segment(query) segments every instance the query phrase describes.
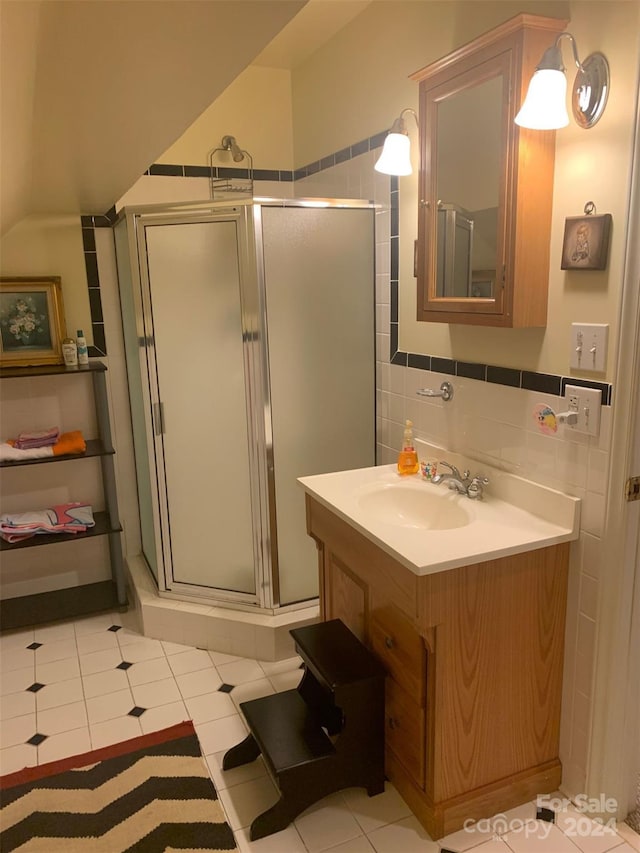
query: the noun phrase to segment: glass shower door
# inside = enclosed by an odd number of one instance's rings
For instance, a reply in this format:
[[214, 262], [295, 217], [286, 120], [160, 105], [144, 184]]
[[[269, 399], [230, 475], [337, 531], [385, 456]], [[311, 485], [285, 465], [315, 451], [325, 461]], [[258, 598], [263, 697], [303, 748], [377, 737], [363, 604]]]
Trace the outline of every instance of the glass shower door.
[[198, 222], [145, 224], [144, 235], [149, 314], [152, 318], [156, 389], [152, 388], [155, 412], [156, 454], [163, 462], [164, 488], [160, 487], [165, 567], [168, 588], [176, 584], [252, 594], [256, 592], [246, 388], [237, 221], [228, 219]]

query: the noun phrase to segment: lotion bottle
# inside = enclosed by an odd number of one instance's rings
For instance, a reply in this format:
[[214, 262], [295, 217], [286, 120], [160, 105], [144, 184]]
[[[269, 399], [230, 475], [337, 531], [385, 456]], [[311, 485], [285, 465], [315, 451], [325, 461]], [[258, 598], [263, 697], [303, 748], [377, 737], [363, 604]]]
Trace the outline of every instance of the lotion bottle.
[[419, 463], [414, 444], [412, 427], [414, 426], [410, 420], [406, 420], [402, 448], [398, 456], [397, 467], [399, 475], [411, 475], [416, 474], [419, 470]]
[[77, 346], [77, 360], [80, 365], [88, 365], [88, 346], [82, 329], [78, 329], [76, 342]]

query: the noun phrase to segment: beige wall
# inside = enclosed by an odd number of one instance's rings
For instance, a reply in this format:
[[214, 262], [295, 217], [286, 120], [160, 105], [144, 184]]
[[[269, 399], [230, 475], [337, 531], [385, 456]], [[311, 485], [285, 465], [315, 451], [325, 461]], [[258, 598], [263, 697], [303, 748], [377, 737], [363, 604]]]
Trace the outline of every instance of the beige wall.
[[[582, 56], [599, 49], [609, 57], [612, 71], [611, 93], [606, 113], [597, 126], [586, 132], [573, 124], [558, 133], [549, 284], [549, 315], [546, 329], [516, 330], [418, 323], [416, 319], [416, 290], [413, 275], [413, 244], [417, 231], [417, 131], [410, 129], [415, 175], [400, 179], [401, 229], [400, 283], [400, 346], [403, 350], [561, 374], [569, 373], [570, 322], [609, 322], [611, 329], [606, 377], [602, 373], [593, 378], [613, 379], [631, 153], [633, 107], [637, 83], [639, 5], [625, 0], [577, 0], [573, 2], [509, 2], [441, 3], [427, 2], [375, 2], [293, 74], [294, 145], [297, 165], [317, 158], [388, 127], [403, 107], [417, 107], [418, 88], [407, 75], [494, 25], [522, 11], [568, 18]], [[602, 272], [562, 272], [559, 268], [565, 217], [581, 214], [586, 202], [593, 199], [599, 213], [612, 213], [614, 222], [608, 269]], [[572, 77], [570, 51], [564, 60]]]
[[0, 275], [5, 276], [61, 276], [66, 331], [74, 337], [77, 329], [82, 328], [89, 343], [93, 343], [80, 219], [72, 215], [48, 216], [33, 215], [22, 220], [3, 237], [0, 246]]
[[[252, 155], [254, 168], [291, 170], [293, 166], [292, 110], [291, 99], [291, 76], [288, 70], [251, 66], [246, 69], [167, 151], [156, 161], [160, 163], [208, 165], [208, 151], [219, 146], [223, 135], [235, 136], [240, 146]], [[222, 160], [216, 159], [217, 164], [226, 165]]]

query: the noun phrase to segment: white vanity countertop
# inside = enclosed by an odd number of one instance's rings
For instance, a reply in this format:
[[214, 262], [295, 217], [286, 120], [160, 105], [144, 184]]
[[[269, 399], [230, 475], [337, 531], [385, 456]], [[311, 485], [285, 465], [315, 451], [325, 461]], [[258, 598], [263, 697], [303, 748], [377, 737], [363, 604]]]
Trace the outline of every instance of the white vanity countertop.
[[[502, 557], [577, 539], [579, 531], [580, 499], [502, 471], [471, 461], [472, 473], [479, 469], [490, 478], [482, 500], [472, 500], [449, 489], [445, 483], [435, 484], [418, 475], [400, 477], [395, 464], [303, 477], [298, 480], [306, 492], [417, 575], [423, 575]], [[443, 452], [438, 458], [446, 459], [461, 468], [464, 463], [456, 454]]]

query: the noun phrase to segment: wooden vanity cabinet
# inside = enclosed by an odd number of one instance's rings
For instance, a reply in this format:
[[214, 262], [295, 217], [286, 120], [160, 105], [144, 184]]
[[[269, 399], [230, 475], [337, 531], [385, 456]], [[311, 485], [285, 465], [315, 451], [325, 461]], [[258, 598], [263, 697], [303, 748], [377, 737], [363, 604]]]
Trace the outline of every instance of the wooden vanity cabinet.
[[321, 619], [340, 618], [374, 653], [386, 669], [385, 739], [386, 773], [434, 839], [462, 828], [466, 820], [487, 817], [557, 789], [562, 778], [558, 750], [569, 543], [428, 575], [417, 576], [328, 509], [307, 494], [307, 530], [317, 543], [319, 558]]

